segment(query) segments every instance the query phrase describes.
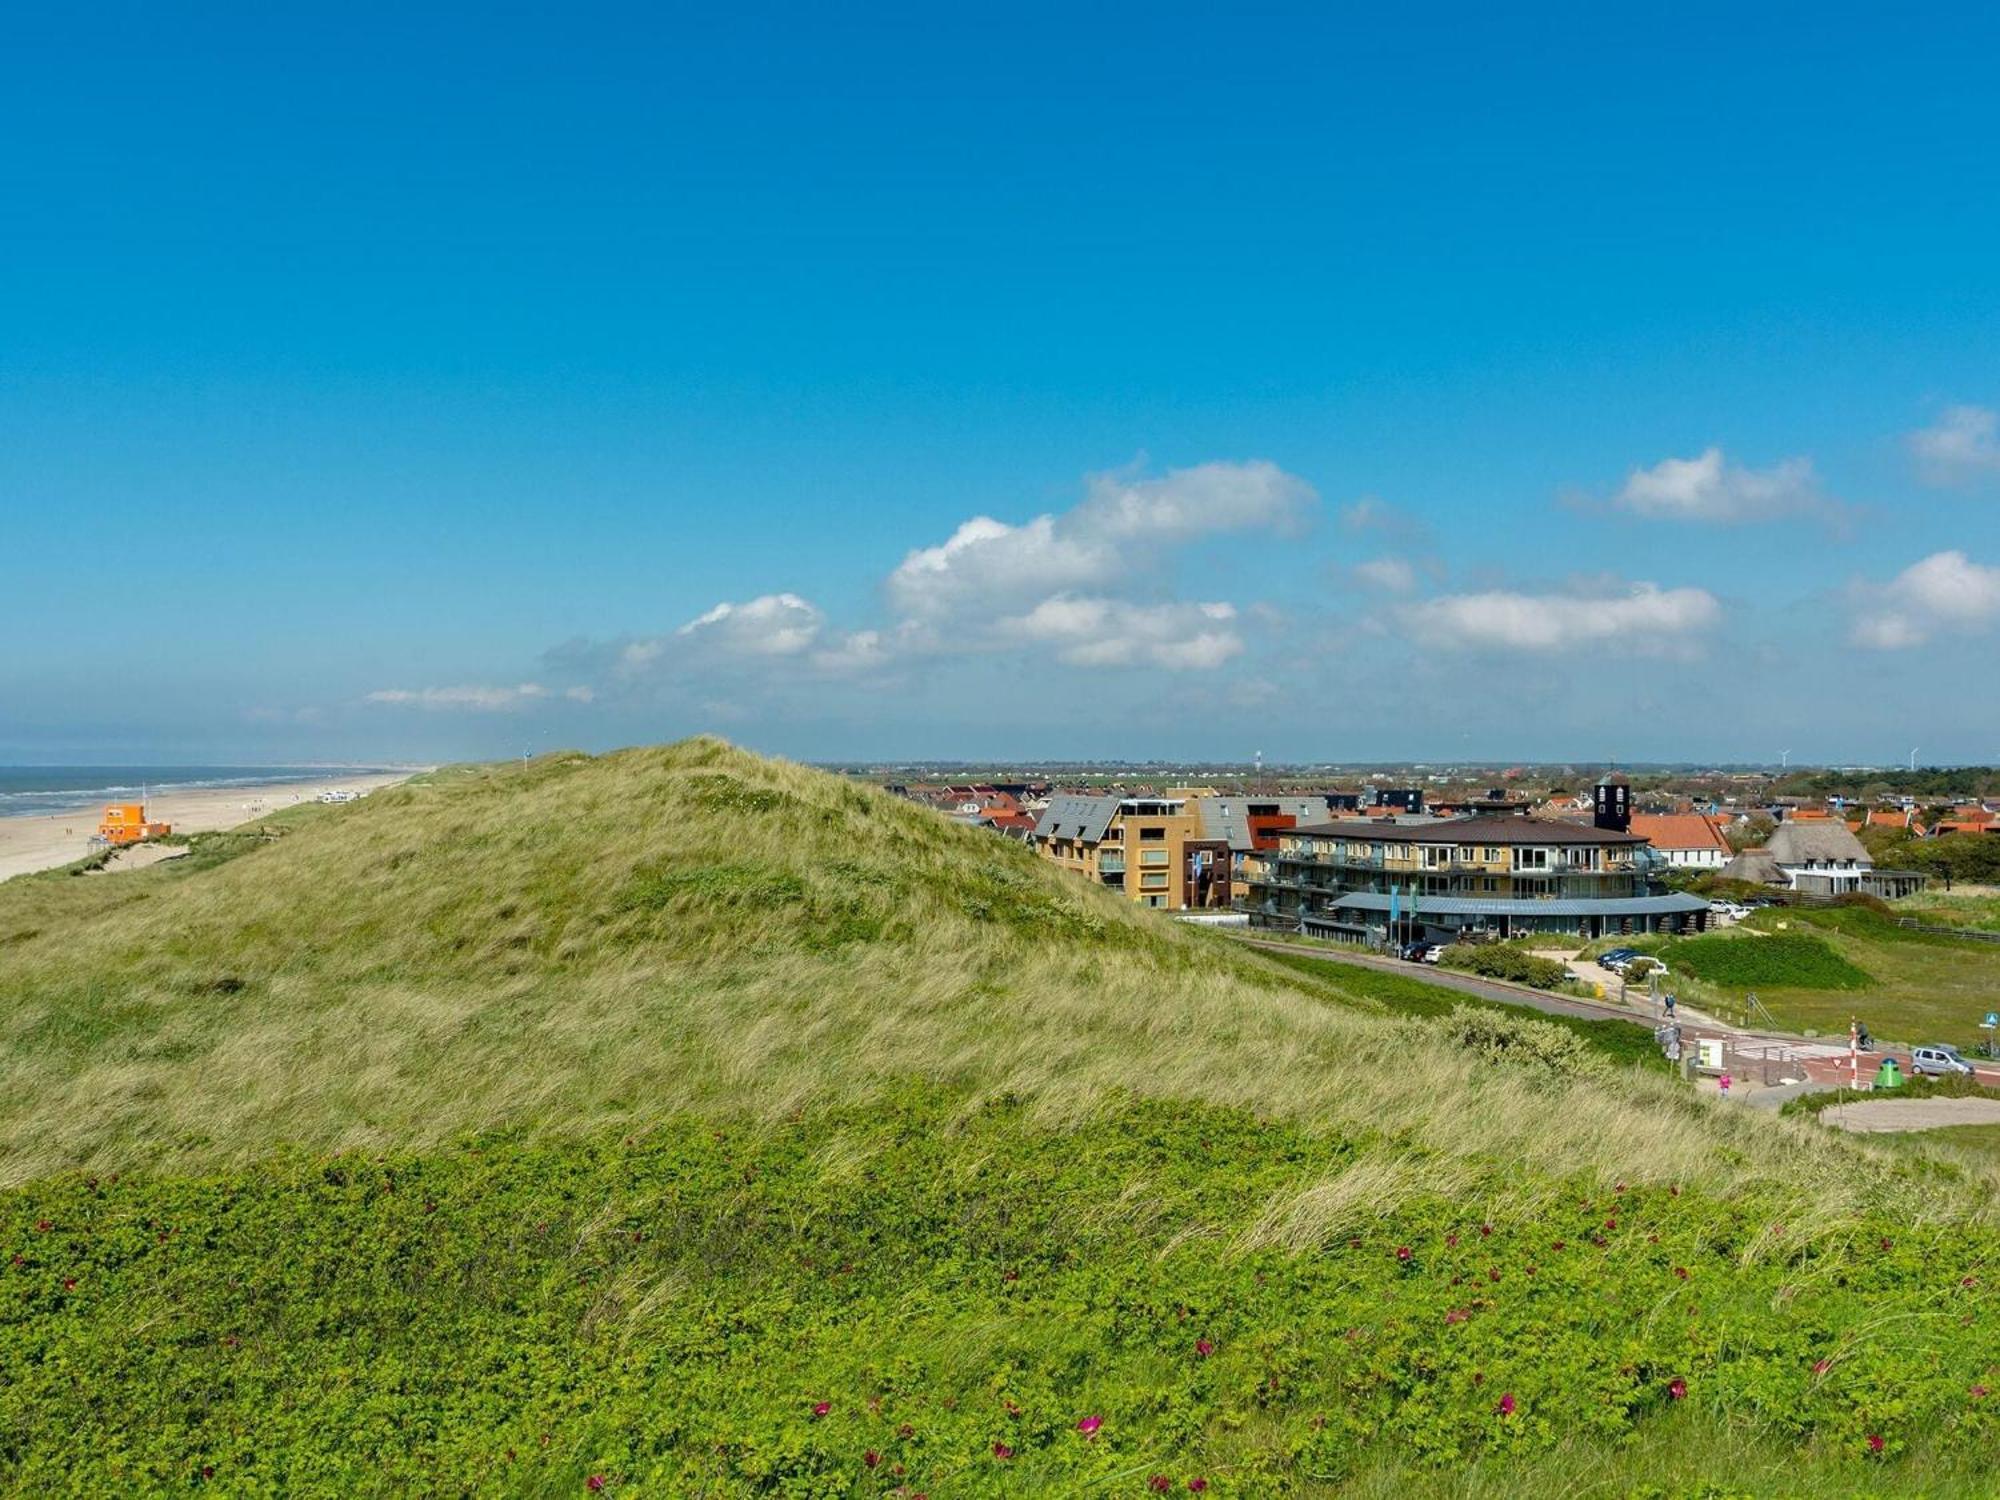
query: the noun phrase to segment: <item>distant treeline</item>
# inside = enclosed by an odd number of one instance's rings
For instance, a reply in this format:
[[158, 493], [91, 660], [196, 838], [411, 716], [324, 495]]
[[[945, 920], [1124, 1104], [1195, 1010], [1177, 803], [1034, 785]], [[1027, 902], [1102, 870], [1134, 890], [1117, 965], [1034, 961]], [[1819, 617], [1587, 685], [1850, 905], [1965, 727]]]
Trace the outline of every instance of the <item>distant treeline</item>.
[[2000, 768], [1985, 766], [1943, 768], [1929, 767], [1912, 770], [1850, 772], [1827, 770], [1796, 774], [1777, 782], [1772, 790], [1782, 795], [1807, 796], [1912, 796], [1920, 800], [1943, 800], [1984, 796], [2000, 792]]

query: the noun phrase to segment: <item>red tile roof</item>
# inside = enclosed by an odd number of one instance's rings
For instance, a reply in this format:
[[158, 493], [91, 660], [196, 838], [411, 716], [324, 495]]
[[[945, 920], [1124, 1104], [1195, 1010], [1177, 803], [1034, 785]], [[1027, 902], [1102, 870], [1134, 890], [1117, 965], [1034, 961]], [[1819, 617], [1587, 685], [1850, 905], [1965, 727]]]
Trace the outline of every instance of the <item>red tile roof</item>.
[[1715, 850], [1727, 855], [1731, 851], [1715, 820], [1705, 815], [1691, 814], [1634, 814], [1630, 819], [1631, 832], [1647, 839], [1654, 848], [1664, 850]]

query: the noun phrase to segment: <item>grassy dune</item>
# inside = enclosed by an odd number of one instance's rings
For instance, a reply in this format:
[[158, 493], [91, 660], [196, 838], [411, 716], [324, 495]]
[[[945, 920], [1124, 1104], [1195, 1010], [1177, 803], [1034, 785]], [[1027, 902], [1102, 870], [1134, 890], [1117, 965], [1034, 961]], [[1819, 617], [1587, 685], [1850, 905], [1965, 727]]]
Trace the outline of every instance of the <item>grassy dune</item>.
[[1570, 1493], [1584, 1471], [1626, 1484], [1720, 1468], [1747, 1493], [1842, 1493], [1895, 1482], [1976, 1495], [1996, 1409], [1973, 1390], [1994, 1383], [1995, 1177], [1711, 1105], [1571, 1031], [1474, 1011], [1423, 1019], [1372, 977], [1273, 961], [1136, 911], [999, 841], [846, 782], [700, 740], [660, 749], [443, 771], [347, 807], [298, 809], [154, 869], [86, 880], [55, 873], [0, 884], [0, 1317], [0, 1485], [123, 1493], [188, 1486], [284, 1493], [622, 1493], [735, 1495], [1147, 1493], [1200, 1480], [1210, 1493]]

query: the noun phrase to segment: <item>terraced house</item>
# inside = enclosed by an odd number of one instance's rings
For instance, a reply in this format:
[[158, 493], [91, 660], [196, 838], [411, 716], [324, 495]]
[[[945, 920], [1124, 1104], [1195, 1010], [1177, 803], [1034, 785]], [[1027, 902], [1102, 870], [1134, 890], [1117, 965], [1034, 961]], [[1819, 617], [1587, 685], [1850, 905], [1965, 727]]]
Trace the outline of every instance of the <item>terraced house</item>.
[[1253, 924], [1355, 943], [1448, 942], [1472, 935], [1504, 938], [1536, 933], [1564, 933], [1586, 938], [1659, 931], [1698, 931], [1707, 924], [1706, 900], [1665, 889], [1666, 861], [1630, 828], [1623, 795], [1607, 801], [1601, 787], [1596, 822], [1588, 824], [1513, 815], [1356, 820], [1301, 827], [1279, 835], [1279, 849], [1254, 863], [1243, 905]]

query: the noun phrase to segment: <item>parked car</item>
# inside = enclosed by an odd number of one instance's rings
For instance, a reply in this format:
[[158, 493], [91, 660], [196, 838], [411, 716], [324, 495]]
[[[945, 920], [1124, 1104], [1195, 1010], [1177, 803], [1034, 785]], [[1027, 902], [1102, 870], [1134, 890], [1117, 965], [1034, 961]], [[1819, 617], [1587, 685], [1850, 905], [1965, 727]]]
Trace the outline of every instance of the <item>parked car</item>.
[[1638, 956], [1638, 950], [1626, 946], [1609, 950], [1598, 956], [1596, 961], [1599, 966], [1615, 973], [1620, 972], [1631, 959]]
[[1973, 1074], [1975, 1070], [1952, 1046], [1939, 1044], [1913, 1048], [1909, 1069], [1910, 1073], [1937, 1076], [1946, 1076], [1956, 1074]]
[[1439, 963], [1445, 951], [1445, 945], [1439, 944], [1432, 944], [1427, 946], [1421, 956], [1421, 962], [1434, 965]]
[[1403, 944], [1398, 951], [1399, 955], [1403, 960], [1411, 962], [1422, 962], [1431, 945], [1420, 940]]
[[1751, 914], [1751, 908], [1745, 904], [1717, 897], [1709, 903], [1709, 913], [1713, 916], [1732, 921], [1739, 921]]

